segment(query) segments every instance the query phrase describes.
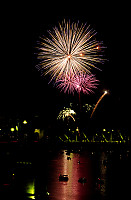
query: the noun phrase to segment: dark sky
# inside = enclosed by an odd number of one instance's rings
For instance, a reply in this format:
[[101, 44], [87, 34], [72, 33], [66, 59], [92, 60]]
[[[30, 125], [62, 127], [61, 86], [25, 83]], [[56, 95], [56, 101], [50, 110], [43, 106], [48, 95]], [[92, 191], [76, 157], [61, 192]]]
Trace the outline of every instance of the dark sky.
[[55, 1], [52, 5], [52, 1], [41, 3], [38, 0], [37, 3], [26, 5], [28, 4], [7, 5], [3, 6], [4, 14], [2, 14], [1, 33], [1, 55], [0, 78], [1, 92], [0, 105], [1, 115], [5, 114], [15, 115], [23, 113], [25, 114], [34, 114], [39, 113], [46, 118], [47, 121], [53, 120], [57, 114], [59, 107], [63, 107], [71, 101], [77, 103], [77, 95], [73, 96], [64, 95], [50, 85], [48, 85], [48, 80], [45, 78], [40, 76], [40, 74], [35, 67], [38, 62], [35, 54], [37, 42], [42, 34], [47, 34], [47, 31], [56, 25], [64, 19], [69, 19], [72, 21], [78, 21], [89, 24], [98, 32], [97, 36], [102, 40], [107, 48], [105, 52], [105, 55], [108, 60], [105, 64], [101, 66], [102, 72], [96, 72], [96, 75], [99, 79], [101, 83], [95, 95], [82, 97], [83, 102], [94, 104], [102, 94], [104, 89], [108, 89], [111, 93], [103, 99], [95, 117], [95, 121], [102, 124], [106, 123], [109, 126], [121, 126], [125, 127], [129, 126], [130, 92], [130, 85], [129, 81], [130, 69], [130, 57], [129, 53], [130, 49], [130, 29], [129, 6], [124, 2], [114, 3], [110, 1], [103, 4], [101, 1], [92, 2], [84, 1], [72, 3], [67, 1], [58, 3]]

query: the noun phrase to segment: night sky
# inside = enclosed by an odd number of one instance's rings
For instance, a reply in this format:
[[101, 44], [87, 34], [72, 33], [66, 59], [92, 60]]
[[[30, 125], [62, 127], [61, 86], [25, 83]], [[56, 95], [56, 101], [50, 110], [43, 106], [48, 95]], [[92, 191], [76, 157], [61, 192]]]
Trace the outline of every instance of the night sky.
[[0, 108], [1, 116], [6, 115], [15, 116], [23, 114], [24, 115], [41, 115], [44, 122], [53, 123], [60, 109], [69, 104], [69, 102], [78, 103], [78, 95], [73, 96], [61, 93], [54, 87], [50, 84], [48, 86], [48, 81], [46, 77], [41, 77], [35, 66], [39, 63], [35, 55], [37, 43], [39, 41], [39, 37], [47, 34], [47, 30], [49, 30], [64, 19], [69, 19], [76, 22], [79, 20], [80, 22], [90, 24], [92, 28], [98, 32], [97, 37], [105, 43], [103, 44], [107, 47], [105, 51], [105, 57], [109, 60], [104, 63], [106, 64], [98, 66], [103, 70], [101, 72], [96, 70], [95, 72], [96, 76], [100, 81], [100, 85], [93, 95], [82, 96], [80, 100], [84, 103], [95, 104], [105, 89], [109, 90], [109, 95], [106, 95], [102, 101], [94, 117], [94, 123], [109, 127], [130, 127], [129, 123], [130, 105], [130, 57], [129, 53], [130, 49], [130, 23], [129, 8], [130, 6], [122, 2], [118, 4], [111, 2], [100, 3], [99, 1], [90, 3], [88, 1], [84, 1], [72, 3], [66, 1], [58, 3], [47, 2], [43, 4], [36, 0], [37, 3], [26, 5], [20, 4], [14, 5], [12, 4], [3, 6], [4, 13], [1, 17], [2, 21], [1, 26], [1, 56], [0, 77], [1, 93], [0, 102]]

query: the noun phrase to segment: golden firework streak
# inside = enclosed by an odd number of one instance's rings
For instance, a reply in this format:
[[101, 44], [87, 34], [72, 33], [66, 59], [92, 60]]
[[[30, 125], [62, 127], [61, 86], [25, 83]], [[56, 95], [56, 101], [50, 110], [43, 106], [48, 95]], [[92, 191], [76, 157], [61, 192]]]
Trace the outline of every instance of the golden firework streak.
[[74, 121], [75, 121], [74, 117], [70, 114], [67, 115], [70, 116], [73, 120]]
[[92, 118], [93, 114], [95, 111], [98, 105], [103, 98], [108, 92], [106, 90], [103, 95], [100, 97], [95, 106], [91, 114], [90, 118]]

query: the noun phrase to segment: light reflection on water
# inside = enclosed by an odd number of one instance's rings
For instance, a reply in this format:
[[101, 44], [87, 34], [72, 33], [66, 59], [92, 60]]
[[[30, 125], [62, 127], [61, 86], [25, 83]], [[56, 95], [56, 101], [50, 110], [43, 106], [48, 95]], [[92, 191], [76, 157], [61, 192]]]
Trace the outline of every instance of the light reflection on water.
[[[50, 172], [48, 182], [48, 188], [49, 192], [51, 195], [52, 199], [62, 200], [66, 200], [68, 199], [73, 200], [86, 199], [91, 195], [92, 179], [91, 181], [92, 174], [91, 163], [88, 157], [88, 155], [82, 155], [74, 153], [70, 153], [70, 156], [71, 160], [67, 160], [67, 158], [66, 151], [65, 150], [63, 154], [59, 154], [57, 159], [57, 154], [55, 158], [49, 162], [49, 170]], [[67, 175], [69, 176], [69, 180], [66, 182], [60, 182], [59, 180], [59, 176], [60, 174]], [[80, 183], [79, 184], [78, 179], [82, 177], [84, 177], [87, 179], [87, 183]], [[80, 164], [77, 162], [80, 161]]]
[[[16, 199], [30, 199], [47, 200], [45, 199], [54, 200], [108, 200], [117, 199], [123, 195], [125, 200], [130, 190], [130, 186], [129, 182], [131, 178], [130, 176], [131, 174], [130, 151], [121, 150], [112, 152], [113, 151], [84, 151], [77, 153], [70, 153], [70, 155], [67, 155], [67, 150], [60, 150], [58, 151], [41, 151], [41, 156], [37, 156], [37, 153], [35, 158], [33, 153], [32, 164], [22, 165], [17, 159], [13, 161], [15, 161], [16, 165], [8, 167], [9, 165], [8, 160], [10, 158], [4, 157], [2, 164], [6, 160], [6, 164], [7, 169], [3, 166], [1, 169], [2, 173], [3, 174], [0, 180], [0, 196], [2, 193], [6, 196], [11, 197], [19, 197]], [[67, 182], [63, 182], [59, 181], [59, 176], [60, 174], [69, 176], [69, 180]], [[77, 179], [85, 177], [88, 181], [85, 183], [79, 183]], [[5, 178], [6, 171], [10, 172], [9, 173], [9, 177]], [[97, 182], [98, 178], [103, 181], [103, 183]], [[71, 159], [67, 160], [67, 156], [70, 156]]]
[[107, 180], [108, 182], [107, 177], [107, 154], [106, 156], [105, 152], [102, 152], [100, 156], [99, 164], [100, 168], [99, 175], [100, 179], [103, 181], [103, 184], [98, 184], [96, 188], [99, 190], [102, 196], [105, 196], [107, 191]]
[[[66, 150], [64, 153], [60, 153], [55, 155], [49, 162], [48, 167], [48, 180], [47, 187], [50, 194], [50, 199], [57, 200], [97, 200], [110, 200], [118, 198], [123, 196], [125, 199], [129, 192], [129, 187], [128, 183], [130, 180], [130, 161], [129, 157], [123, 151], [123, 161], [119, 157], [119, 152], [115, 153], [103, 151], [97, 152], [96, 151], [92, 152], [85, 151], [80, 154], [76, 153], [70, 153], [71, 160], [67, 160]], [[69, 176], [69, 180], [66, 182], [60, 182], [58, 178], [60, 174], [64, 174]], [[78, 182], [78, 178], [85, 177], [87, 180], [87, 182], [83, 184]], [[101, 179], [101, 182], [97, 181]], [[80, 164], [77, 163], [80, 161]]]
[[31, 180], [27, 180], [29, 181], [25, 184], [25, 191], [27, 195], [27, 198], [31, 199], [35, 199], [35, 179]]

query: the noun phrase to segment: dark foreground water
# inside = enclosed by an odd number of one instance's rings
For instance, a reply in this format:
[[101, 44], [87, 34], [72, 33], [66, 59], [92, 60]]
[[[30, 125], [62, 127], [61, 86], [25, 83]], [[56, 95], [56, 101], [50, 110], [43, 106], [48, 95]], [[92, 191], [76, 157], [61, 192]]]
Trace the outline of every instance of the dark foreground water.
[[[84, 148], [80, 146], [79, 148], [70, 148], [70, 153], [66, 147], [62, 148], [49, 148], [49, 147], [37, 144], [28, 146], [24, 146], [3, 144], [0, 147], [0, 200], [13, 199], [38, 199], [45, 200], [47, 199], [54, 200], [107, 200], [123, 198], [125, 199], [123, 200], [130, 199], [131, 185], [131, 155], [130, 148], [126, 146], [120, 146], [105, 148], [100, 146], [97, 148], [93, 146], [89, 148]], [[59, 174], [66, 175], [69, 177], [68, 181], [59, 181]], [[77, 180], [84, 177], [87, 179], [86, 183], [81, 183]], [[71, 159], [67, 160], [68, 155]]]

